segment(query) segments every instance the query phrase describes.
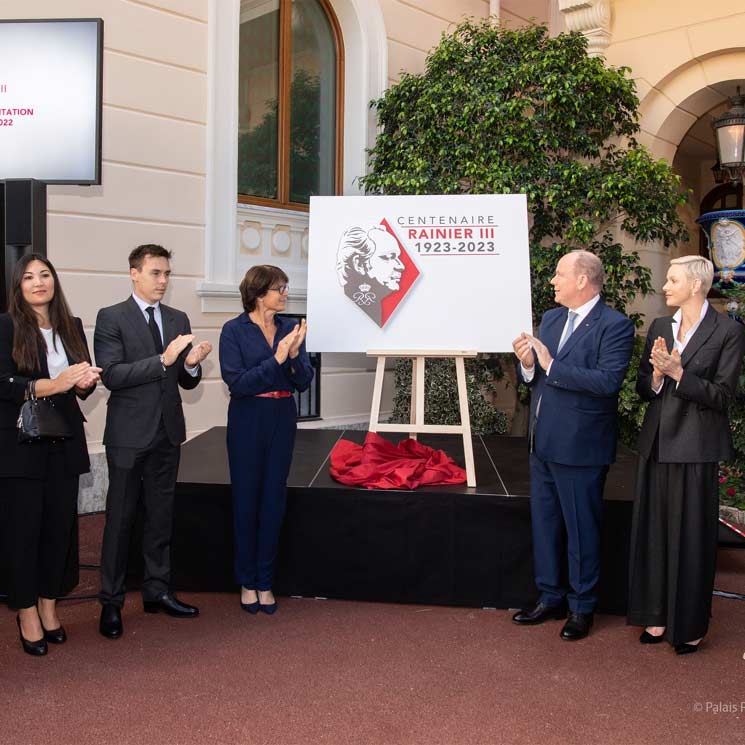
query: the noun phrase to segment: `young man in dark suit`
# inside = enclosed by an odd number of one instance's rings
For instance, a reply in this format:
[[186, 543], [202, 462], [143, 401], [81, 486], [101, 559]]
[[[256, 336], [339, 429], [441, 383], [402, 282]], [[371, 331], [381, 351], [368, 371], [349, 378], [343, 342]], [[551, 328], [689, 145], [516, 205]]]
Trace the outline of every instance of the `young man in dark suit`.
[[[592, 625], [600, 563], [600, 532], [605, 478], [616, 451], [618, 394], [630, 361], [635, 333], [632, 321], [606, 305], [599, 296], [605, 279], [601, 261], [587, 251], [574, 251], [561, 258], [551, 281], [559, 307], [545, 313], [536, 337], [523, 332], [513, 343], [521, 379], [531, 387], [530, 440], [531, 511], [536, 585], [541, 593], [537, 605], [513, 615], [513, 622], [531, 626], [552, 618], [565, 618], [567, 601], [570, 613], [560, 635], [564, 640], [584, 639]], [[563, 586], [561, 578], [565, 541], [567, 547], [569, 588]]]
[[170, 548], [174, 495], [181, 443], [187, 438], [179, 388], [193, 389], [201, 379], [201, 363], [212, 350], [208, 341], [191, 346], [194, 339], [187, 314], [160, 303], [169, 283], [171, 253], [161, 246], [148, 244], [135, 248], [128, 257], [134, 292], [125, 302], [99, 310], [94, 337], [94, 352], [104, 385], [110, 390], [104, 437], [109, 473], [105, 528], [102, 547], [100, 600], [102, 607], [99, 629], [104, 636], [114, 639], [122, 635], [121, 609], [124, 603], [128, 545], [141, 492], [145, 509], [143, 548], [145, 569], [142, 590], [145, 612], [164, 612], [175, 617], [195, 617], [199, 609], [181, 602], [170, 592]]

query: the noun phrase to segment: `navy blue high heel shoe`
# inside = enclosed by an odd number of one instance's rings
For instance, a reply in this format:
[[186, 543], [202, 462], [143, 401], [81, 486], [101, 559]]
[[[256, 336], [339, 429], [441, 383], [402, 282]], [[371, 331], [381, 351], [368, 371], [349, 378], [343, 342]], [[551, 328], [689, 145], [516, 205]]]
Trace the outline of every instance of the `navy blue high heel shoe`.
[[277, 611], [278, 605], [275, 598], [275, 602], [268, 604], [263, 604], [259, 602], [259, 609], [264, 613], [268, 615], [273, 615]]
[[[253, 615], [257, 613], [259, 609], [259, 603], [258, 598], [256, 601], [249, 603], [244, 603], [241, 599], [240, 603], [241, 609]], [[243, 589], [248, 589], [247, 587]]]

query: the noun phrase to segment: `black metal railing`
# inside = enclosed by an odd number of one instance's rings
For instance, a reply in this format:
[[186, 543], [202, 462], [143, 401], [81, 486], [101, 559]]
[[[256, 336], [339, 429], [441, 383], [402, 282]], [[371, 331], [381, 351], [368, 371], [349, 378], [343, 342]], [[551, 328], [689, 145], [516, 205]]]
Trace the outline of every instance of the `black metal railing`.
[[[298, 411], [298, 420], [308, 420], [319, 419], [321, 415], [321, 353], [309, 353], [309, 359], [314, 371], [314, 378], [307, 390], [302, 392], [296, 392], [294, 395]], [[287, 317], [299, 320], [306, 317], [304, 314], [282, 314]]]

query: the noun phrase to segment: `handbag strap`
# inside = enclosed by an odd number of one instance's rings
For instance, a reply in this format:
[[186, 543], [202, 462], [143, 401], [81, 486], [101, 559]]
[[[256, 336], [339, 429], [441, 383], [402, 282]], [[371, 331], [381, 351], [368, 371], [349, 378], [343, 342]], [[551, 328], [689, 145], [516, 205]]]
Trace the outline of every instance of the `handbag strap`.
[[31, 379], [28, 384], [28, 395], [30, 400], [35, 401], [37, 397], [36, 396], [36, 379]]

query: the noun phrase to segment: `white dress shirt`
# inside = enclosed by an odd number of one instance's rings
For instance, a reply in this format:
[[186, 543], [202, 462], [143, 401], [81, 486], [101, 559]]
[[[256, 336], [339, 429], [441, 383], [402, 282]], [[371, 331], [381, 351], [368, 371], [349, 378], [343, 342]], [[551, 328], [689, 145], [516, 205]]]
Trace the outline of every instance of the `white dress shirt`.
[[49, 372], [49, 379], [56, 379], [63, 371], [69, 367], [69, 361], [59, 335], [55, 336], [52, 329], [47, 329], [39, 327], [46, 343], [47, 351], [47, 364]]
[[[146, 322], [149, 326], [149, 315], [146, 310], [152, 307], [154, 310], [154, 319], [160, 333], [161, 341], [162, 346], [165, 348], [163, 329], [162, 315], [159, 301], [153, 304], [147, 303], [133, 292], [132, 297], [142, 312]], [[185, 371], [193, 377], [197, 376], [199, 369], [199, 365], [192, 367], [184, 365]]]
[[[600, 295], [597, 294], [584, 304], [574, 309], [569, 308], [569, 311], [574, 312], [576, 316], [574, 323], [573, 334], [581, 323], [589, 314], [600, 299]], [[524, 380], [527, 384], [532, 381], [534, 374], [534, 367], [526, 368], [521, 364], [521, 369]], [[562, 333], [560, 336], [560, 340], [565, 336], [569, 322], [569, 316], [567, 313], [567, 319], [562, 329]], [[553, 359], [552, 359], [545, 372], [547, 376], [549, 375]]]

